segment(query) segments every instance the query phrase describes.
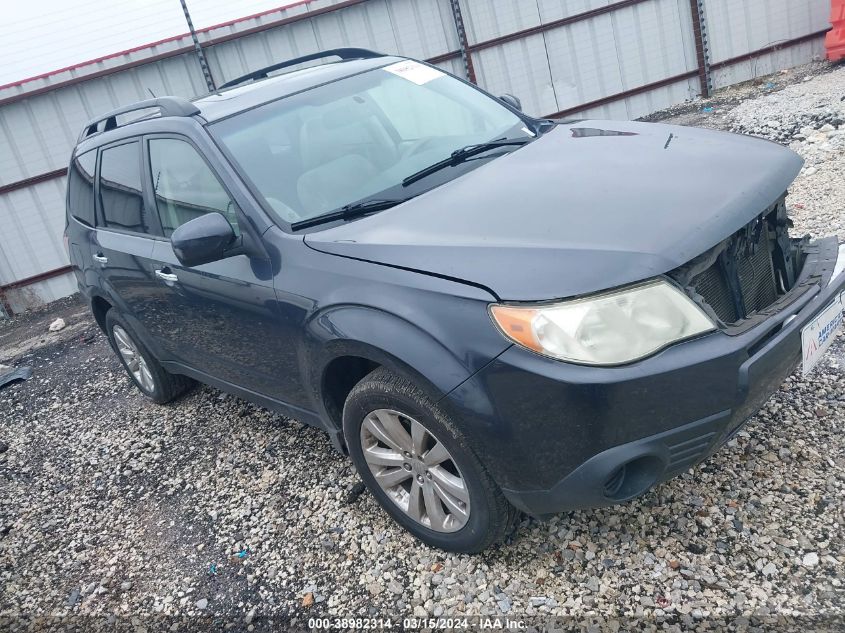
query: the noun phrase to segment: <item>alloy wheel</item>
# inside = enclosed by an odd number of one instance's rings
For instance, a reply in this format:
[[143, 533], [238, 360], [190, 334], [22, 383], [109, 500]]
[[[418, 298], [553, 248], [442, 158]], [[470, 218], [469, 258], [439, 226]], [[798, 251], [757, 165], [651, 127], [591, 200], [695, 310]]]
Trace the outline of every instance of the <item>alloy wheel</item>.
[[360, 438], [364, 458], [378, 485], [405, 514], [427, 528], [440, 532], [454, 532], [459, 530], [469, 521], [470, 499], [466, 481], [445, 445], [418, 421], [400, 412], [389, 409], [378, 409], [367, 415], [361, 425]]
[[118, 352], [125, 363], [128, 370], [140, 385], [148, 392], [154, 392], [155, 386], [153, 378], [146, 361], [139, 351], [133, 340], [123, 328], [119, 325], [115, 325], [112, 331]]

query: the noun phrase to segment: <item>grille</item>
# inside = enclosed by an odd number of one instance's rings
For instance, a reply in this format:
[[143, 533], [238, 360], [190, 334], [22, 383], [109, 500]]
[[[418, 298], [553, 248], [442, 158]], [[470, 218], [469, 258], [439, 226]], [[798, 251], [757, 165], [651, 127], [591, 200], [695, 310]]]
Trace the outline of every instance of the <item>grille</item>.
[[[690, 284], [725, 324], [733, 324], [766, 308], [777, 300], [778, 294], [773, 264], [771, 238], [764, 222], [754, 223], [735, 236], [711, 266], [693, 278]], [[741, 298], [741, 307], [744, 306], [744, 313], [739, 311], [731, 287], [736, 287]]]

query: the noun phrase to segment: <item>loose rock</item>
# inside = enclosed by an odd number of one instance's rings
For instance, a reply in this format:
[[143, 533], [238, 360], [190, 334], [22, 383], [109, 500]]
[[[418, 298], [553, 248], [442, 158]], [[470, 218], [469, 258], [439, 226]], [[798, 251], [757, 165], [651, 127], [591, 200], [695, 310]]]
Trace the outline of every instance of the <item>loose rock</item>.
[[48, 328], [50, 332], [57, 332], [61, 330], [66, 327], [66, 322], [61, 318], [57, 318], [50, 324]]

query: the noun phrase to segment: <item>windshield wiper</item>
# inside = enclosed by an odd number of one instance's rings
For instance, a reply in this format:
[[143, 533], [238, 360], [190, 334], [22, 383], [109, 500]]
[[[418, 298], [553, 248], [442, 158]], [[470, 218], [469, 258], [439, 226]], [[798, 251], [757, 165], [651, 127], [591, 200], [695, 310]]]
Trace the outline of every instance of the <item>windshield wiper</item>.
[[346, 220], [384, 210], [400, 204], [410, 199], [410, 197], [398, 199], [370, 199], [347, 205], [335, 211], [307, 219], [292, 223], [290, 228], [293, 230], [310, 227], [339, 220]]
[[471, 157], [499, 147], [524, 145], [533, 140], [534, 136], [524, 138], [504, 138], [482, 143], [469, 145], [454, 151], [448, 158], [437, 162], [407, 177], [403, 180], [402, 185], [406, 187], [430, 175], [447, 167], [455, 166], [465, 161]]

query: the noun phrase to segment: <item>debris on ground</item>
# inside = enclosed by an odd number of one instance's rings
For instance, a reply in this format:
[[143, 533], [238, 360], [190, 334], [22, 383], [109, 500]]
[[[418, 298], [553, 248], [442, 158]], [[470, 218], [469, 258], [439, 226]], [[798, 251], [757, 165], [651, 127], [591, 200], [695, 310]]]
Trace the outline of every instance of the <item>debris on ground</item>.
[[806, 141], [819, 131], [830, 134], [845, 123], [845, 104], [837, 98], [843, 93], [840, 78], [841, 71], [815, 77], [812, 83], [794, 84], [761, 98], [739, 104], [728, 116], [732, 131], [768, 138], [786, 144], [796, 141]]
[[62, 318], [57, 318], [50, 324], [48, 328], [50, 332], [58, 332], [66, 327], [66, 321]]
[[6, 385], [19, 380], [27, 380], [31, 378], [33, 373], [31, 367], [25, 366], [15, 368], [0, 364], [0, 390]]
[[357, 481], [352, 487], [348, 493], [345, 500], [346, 503], [349, 504], [355, 503], [361, 495], [365, 492], [366, 488], [365, 484], [361, 481]]

